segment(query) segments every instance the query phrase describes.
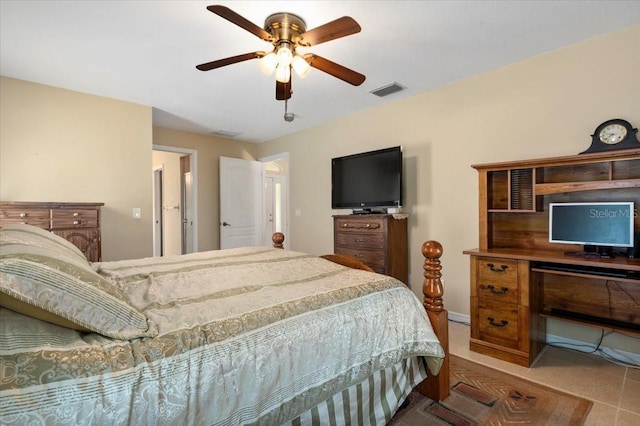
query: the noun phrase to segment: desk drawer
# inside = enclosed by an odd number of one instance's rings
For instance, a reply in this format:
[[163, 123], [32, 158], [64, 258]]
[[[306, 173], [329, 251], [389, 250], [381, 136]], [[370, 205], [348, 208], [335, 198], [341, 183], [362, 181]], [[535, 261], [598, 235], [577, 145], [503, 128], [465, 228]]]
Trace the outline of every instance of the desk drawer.
[[519, 289], [518, 280], [518, 265], [517, 261], [500, 259], [486, 258], [479, 258], [477, 266], [477, 297], [511, 303], [518, 303], [518, 293]]
[[518, 349], [518, 307], [516, 304], [500, 302], [489, 300], [478, 300], [478, 323], [480, 339], [489, 342], [503, 346]]
[[516, 260], [495, 258], [478, 258], [478, 276], [480, 281], [497, 283], [498, 284], [507, 284], [517, 282], [517, 270], [518, 264]]
[[93, 209], [63, 209], [59, 210], [52, 210], [52, 229], [84, 228], [94, 228], [98, 227], [98, 211]]

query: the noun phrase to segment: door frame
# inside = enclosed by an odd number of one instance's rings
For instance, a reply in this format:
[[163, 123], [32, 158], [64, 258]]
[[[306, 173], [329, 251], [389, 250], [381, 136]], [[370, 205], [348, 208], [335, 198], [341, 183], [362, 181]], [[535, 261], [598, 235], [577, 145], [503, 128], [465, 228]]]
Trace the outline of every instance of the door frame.
[[192, 240], [193, 248], [195, 252], [199, 251], [198, 246], [198, 154], [197, 150], [153, 144], [151, 149], [154, 151], [162, 151], [188, 155], [190, 156], [192, 177], [192, 190], [193, 222], [192, 233], [193, 231]]

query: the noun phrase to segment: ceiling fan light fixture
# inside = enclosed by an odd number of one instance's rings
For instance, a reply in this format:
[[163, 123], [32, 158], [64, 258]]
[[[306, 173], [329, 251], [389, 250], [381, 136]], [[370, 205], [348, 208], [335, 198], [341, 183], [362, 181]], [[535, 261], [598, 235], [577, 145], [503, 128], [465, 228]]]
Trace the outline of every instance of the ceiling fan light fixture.
[[278, 64], [278, 59], [276, 53], [270, 51], [270, 53], [262, 57], [258, 62], [260, 70], [266, 75], [271, 75], [275, 70]]
[[310, 73], [311, 67], [309, 63], [302, 57], [298, 55], [295, 55], [292, 60], [291, 65], [294, 70], [299, 77], [303, 78]]
[[285, 43], [280, 46], [277, 50], [277, 56], [278, 64], [290, 65], [292, 60], [293, 56], [292, 50], [289, 48], [288, 44]]
[[288, 83], [290, 79], [290, 66], [282, 63], [279, 63], [277, 67], [276, 66], [275, 74], [276, 80], [281, 83]]

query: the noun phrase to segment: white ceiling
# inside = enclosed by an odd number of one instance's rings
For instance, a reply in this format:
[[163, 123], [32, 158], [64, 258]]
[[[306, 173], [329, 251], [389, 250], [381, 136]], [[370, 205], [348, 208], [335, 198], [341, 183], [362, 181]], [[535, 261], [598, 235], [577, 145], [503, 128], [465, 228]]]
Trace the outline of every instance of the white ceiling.
[[[413, 95], [600, 35], [640, 23], [640, 1], [233, 1], [0, 1], [0, 75], [151, 106], [155, 125], [205, 134], [220, 131], [241, 132], [235, 139], [253, 142], [262, 142]], [[268, 14], [286, 11], [302, 16], [310, 30], [344, 15], [353, 17], [363, 29], [360, 33], [305, 49], [301, 53], [312, 52], [366, 75], [367, 80], [356, 88], [314, 68], [304, 80], [293, 78], [293, 95], [287, 108], [297, 116], [293, 122], [283, 121], [284, 102], [275, 100], [275, 81], [260, 72], [255, 59], [202, 73], [194, 68], [197, 64], [249, 52], [270, 50], [270, 44], [206, 10], [210, 4], [223, 4], [262, 28]], [[382, 98], [368, 92], [393, 82], [401, 84], [407, 90]], [[615, 67], [615, 53], [602, 52], [594, 61], [611, 61]]]

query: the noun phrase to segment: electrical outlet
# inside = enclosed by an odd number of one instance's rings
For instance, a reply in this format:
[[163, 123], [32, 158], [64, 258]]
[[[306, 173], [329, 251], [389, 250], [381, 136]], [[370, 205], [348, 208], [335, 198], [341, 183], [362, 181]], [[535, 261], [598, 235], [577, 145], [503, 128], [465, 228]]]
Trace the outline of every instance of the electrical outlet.
[[134, 219], [140, 219], [141, 217], [141, 209], [139, 208], [133, 208], [133, 214], [132, 214]]

